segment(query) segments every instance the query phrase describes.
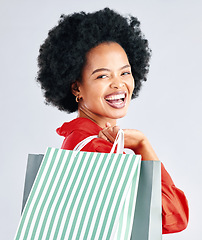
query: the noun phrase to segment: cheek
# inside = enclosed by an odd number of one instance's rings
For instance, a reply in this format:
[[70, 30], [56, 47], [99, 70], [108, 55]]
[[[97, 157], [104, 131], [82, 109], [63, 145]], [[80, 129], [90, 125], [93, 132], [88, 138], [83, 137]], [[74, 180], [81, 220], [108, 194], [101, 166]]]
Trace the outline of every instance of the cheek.
[[94, 85], [93, 83], [91, 84], [86, 84], [82, 86], [81, 91], [81, 96], [82, 96], [84, 101], [89, 101], [87, 102], [93, 101], [97, 98], [98, 98], [101, 93], [101, 90], [98, 85], [97, 87], [95, 83]]
[[134, 91], [135, 83], [133, 77], [128, 84], [128, 86], [130, 90], [130, 91], [132, 95], [133, 89]]

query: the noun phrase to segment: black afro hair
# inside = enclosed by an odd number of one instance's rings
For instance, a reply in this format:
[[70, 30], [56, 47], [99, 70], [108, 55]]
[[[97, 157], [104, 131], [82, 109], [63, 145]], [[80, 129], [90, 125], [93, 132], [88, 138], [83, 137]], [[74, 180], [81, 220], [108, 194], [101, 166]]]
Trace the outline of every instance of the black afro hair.
[[109, 8], [104, 8], [106, 9], [91, 13], [80, 12], [69, 15], [61, 15], [60, 19], [57, 26], [50, 30], [48, 36], [45, 41], [41, 46], [38, 58], [38, 65], [39, 69], [37, 79], [43, 89], [46, 102], [58, 107], [59, 110], [67, 111], [69, 113], [77, 111], [78, 105], [71, 91], [71, 84], [77, 80], [81, 80], [81, 73], [86, 60], [86, 55], [89, 50], [101, 43], [106, 42], [116, 42], [122, 46], [128, 57], [131, 67], [135, 83], [135, 88], [132, 97], [133, 98], [137, 97], [143, 81], [146, 81], [146, 77], [149, 69], [149, 60], [151, 55], [151, 51], [148, 46], [148, 42], [144, 37], [140, 29], [140, 22], [133, 16], [124, 17]]

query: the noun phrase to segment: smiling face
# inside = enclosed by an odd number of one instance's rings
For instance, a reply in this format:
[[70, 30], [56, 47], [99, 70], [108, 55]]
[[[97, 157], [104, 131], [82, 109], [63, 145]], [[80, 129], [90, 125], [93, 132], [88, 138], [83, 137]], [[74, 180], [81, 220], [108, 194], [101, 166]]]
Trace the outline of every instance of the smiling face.
[[78, 113], [79, 117], [86, 117], [92, 120], [102, 127], [104, 127], [106, 122], [110, 122], [112, 125], [116, 124], [116, 119], [121, 118], [125, 116], [130, 102], [134, 87], [134, 80], [131, 72], [131, 68], [126, 54], [123, 48], [117, 43], [111, 42], [109, 43], [102, 43], [89, 51], [86, 57], [86, 64], [83, 69], [82, 74], [82, 81], [72, 85], [72, 91], [75, 96], [79, 95]]

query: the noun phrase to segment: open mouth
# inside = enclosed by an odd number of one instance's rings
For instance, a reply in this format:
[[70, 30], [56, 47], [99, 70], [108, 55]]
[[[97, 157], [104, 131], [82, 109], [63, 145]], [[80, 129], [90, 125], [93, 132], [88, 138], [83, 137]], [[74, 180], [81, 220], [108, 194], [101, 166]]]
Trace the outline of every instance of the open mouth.
[[126, 100], [126, 92], [116, 92], [118, 93], [113, 93], [109, 95], [108, 94], [105, 98], [106, 101], [111, 107], [116, 108], [123, 108], [125, 106]]

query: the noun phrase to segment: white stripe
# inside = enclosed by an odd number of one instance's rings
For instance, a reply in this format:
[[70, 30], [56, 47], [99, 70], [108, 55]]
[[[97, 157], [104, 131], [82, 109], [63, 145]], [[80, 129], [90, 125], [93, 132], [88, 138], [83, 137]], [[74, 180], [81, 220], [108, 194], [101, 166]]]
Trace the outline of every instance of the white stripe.
[[[106, 185], [108, 182], [111, 175], [111, 173], [114, 167], [116, 160], [118, 156], [118, 154], [117, 153], [114, 157], [114, 158], [111, 165], [110, 166], [109, 170], [106, 177], [105, 182], [102, 189], [98, 200], [97, 205], [93, 214], [91, 225], [89, 231], [87, 238], [88, 239], [90, 239], [90, 237], [92, 234], [93, 230], [96, 220], [98, 212], [100, 208], [101, 203], [104, 193], [106, 189]], [[98, 182], [96, 186], [96, 188], [89, 207], [89, 211], [91, 210], [95, 200], [98, 190], [102, 180], [107, 166], [112, 155], [113, 154], [109, 154], [105, 162], [105, 166], [103, 166], [103, 169], [100, 175], [99, 181]], [[86, 227], [85, 228], [83, 227], [80, 238], [83, 239], [85, 232]], [[85, 218], [84, 225], [84, 226], [87, 226], [88, 220], [89, 219]]]
[[[103, 159], [104, 155], [105, 154], [101, 154], [99, 159], [98, 160], [95, 168], [87, 190], [81, 206], [81, 211], [79, 213], [75, 228], [74, 235], [73, 233], [72, 239], [76, 239], [76, 235], [78, 231], [80, 225], [81, 219], [83, 215], [83, 212], [86, 206], [89, 195], [96, 178], [98, 171]], [[90, 202], [89, 200], [89, 205], [88, 210], [91, 209], [90, 206]], [[87, 213], [85, 217], [87, 218], [89, 217], [89, 213], [87, 216]], [[82, 231], [82, 227], [85, 225], [82, 225], [81, 228]]]
[[[35, 193], [33, 197], [32, 201], [28, 210], [26, 218], [24, 222], [23, 228], [22, 229], [20, 237], [24, 236], [30, 217], [34, 204], [38, 196], [39, 192], [39, 191], [41, 188], [43, 181], [39, 180], [41, 181], [39, 182]], [[41, 179], [44, 179], [45, 176], [49, 167], [49, 165], [51, 161], [53, 155], [55, 151], [54, 147], [53, 149], [51, 149], [49, 156], [48, 160], [47, 158], [47, 163], [42, 174]]]
[[[65, 210], [61, 223], [61, 226], [58, 233], [58, 237], [56, 238], [61, 239], [62, 234], [64, 227], [66, 219], [67, 216], [71, 205], [79, 184], [81, 178], [86, 165], [89, 157], [90, 156], [90, 152], [87, 152], [86, 157], [84, 159], [81, 169], [77, 178], [73, 189], [67, 204]], [[72, 185], [73, 179], [72, 177], [72, 182], [69, 184]], [[76, 171], [75, 170], [74, 176], [76, 175]], [[77, 168], [78, 170], [78, 167]]]
[[121, 239], [128, 240], [124, 238], [126, 237], [125, 236], [127, 224], [128, 211], [130, 196], [132, 183], [132, 181], [128, 190], [128, 193], [125, 199], [124, 210], [123, 219], [124, 219], [122, 227], [122, 230]]
[[131, 220], [130, 220], [131, 222], [129, 230], [130, 235], [129, 233], [129, 237], [130, 236], [132, 232], [133, 221], [135, 210], [137, 197], [137, 193], [139, 184], [140, 171], [141, 163], [141, 157], [140, 155], [136, 155], [136, 160], [137, 158], [139, 163], [136, 171], [137, 171], [136, 173], [136, 177], [137, 181], [136, 181], [134, 194], [133, 199], [133, 204], [132, 209]]
[[[98, 215], [102, 202], [104, 195], [105, 194], [108, 183], [111, 176], [116, 162], [119, 155], [120, 154], [116, 154], [114, 157], [114, 158], [107, 174], [106, 180], [105, 181], [100, 195], [98, 201], [97, 205], [94, 212], [92, 223], [93, 223], [90, 228], [88, 237], [92, 238], [92, 235], [93, 231], [96, 221]], [[95, 237], [95, 239], [98, 239], [97, 235], [100, 231], [100, 227], [102, 226], [102, 222], [100, 219], [99, 222]], [[117, 170], [115, 176], [115, 178], [118, 171], [118, 169], [121, 165], [121, 160], [123, 159], [120, 159], [120, 162], [117, 168]], [[103, 212], [105, 213], [103, 209], [101, 216], [102, 216]], [[110, 193], [110, 188], [108, 192]]]
[[120, 225], [120, 221], [118, 221], [118, 226], [117, 224], [116, 232], [115, 232], [113, 240], [117, 240], [118, 238], [118, 233]]
[[[124, 212], [124, 219], [128, 220], [126, 221], [124, 221], [125, 224], [124, 228], [124, 232], [122, 236], [121, 235], [121, 239], [129, 239], [131, 234], [132, 226], [133, 220], [132, 222], [134, 215], [134, 210], [136, 199], [136, 195], [138, 184], [138, 182], [139, 178], [138, 178], [136, 182], [136, 175], [138, 173], [138, 169], [140, 165], [139, 163], [136, 169], [134, 175], [126, 197], [126, 202]], [[128, 215], [129, 208], [130, 198], [133, 199], [132, 204], [132, 210], [129, 216], [129, 213]], [[133, 195], [132, 193], [132, 189], [133, 181], [135, 181], [135, 190]], [[127, 234], [126, 229], [129, 224], [128, 232]], [[125, 237], [128, 236], [128, 238]]]
[[[127, 161], [126, 165], [122, 174], [120, 182], [116, 190], [104, 232], [103, 239], [107, 239], [106, 238], [112, 218], [115, 206], [119, 196], [121, 188], [125, 179], [132, 158], [134, 157], [135, 161], [132, 167], [130, 175], [122, 196], [121, 197], [121, 201], [117, 212], [117, 216], [112, 230], [111, 239], [116, 240], [119, 227], [119, 218], [124, 203], [125, 201], [123, 218], [128, 221], [123, 221], [121, 239], [124, 239], [127, 225], [129, 223], [129, 233], [131, 233], [132, 227], [132, 221], [136, 198], [139, 176], [137, 177], [137, 181], [135, 189], [131, 218], [127, 220], [128, 216], [128, 210], [130, 197], [131, 193], [132, 179], [134, 177], [135, 173], [139, 175], [140, 170], [140, 156], [130, 155]], [[49, 239], [53, 239], [59, 218], [67, 196], [80, 163], [83, 156], [84, 152], [73, 152], [72, 156], [69, 163], [50, 210], [45, 227], [42, 239], [46, 238], [52, 216], [60, 196], [71, 167], [74, 161], [75, 154], [80, 154], [77, 160], [73, 171], [55, 218]], [[56, 168], [63, 150], [60, 149], [53, 164], [52, 168], [45, 185], [32, 219], [27, 239], [30, 239], [39, 213], [40, 208], [46, 194]], [[93, 185], [99, 168], [105, 155], [106, 154], [102, 153], [97, 163], [83, 199], [76, 223], [73, 235], [73, 239], [75, 239], [79, 229], [80, 223], [92, 186]], [[57, 185], [66, 161], [70, 151], [66, 150], [66, 152], [51, 188], [50, 194], [47, 199], [36, 230], [35, 239], [38, 239], [47, 209]], [[36, 192], [30, 205], [22, 230], [20, 239], [23, 239], [33, 207], [43, 183], [55, 151], [56, 149], [52, 148], [48, 159], [40, 180], [37, 187]], [[91, 153], [88, 152], [85, 158], [71, 194], [66, 207], [59, 230], [57, 239], [61, 239], [62, 234], [68, 213], [70, 207], [72, 203], [84, 170]], [[81, 229], [81, 234], [79, 239], [83, 239], [91, 211], [99, 188], [109, 161], [112, 154], [108, 154], [95, 187], [84, 221], [84, 223]], [[107, 196], [96, 232], [95, 239], [98, 239], [101, 230], [108, 205], [116, 182], [126, 155], [124, 153], [121, 158], [108, 192], [110, 193]], [[71, 228], [79, 202], [89, 176], [91, 170], [97, 156], [96, 152], [91, 160], [91, 161], [81, 186], [72, 211], [67, 228], [65, 239], [68, 239]], [[115, 154], [115, 155], [109, 170], [105, 179], [104, 185], [100, 194], [97, 205], [93, 214], [93, 218], [90, 227], [89, 234], [87, 240], [92, 234], [105, 191], [119, 154]], [[128, 234], [128, 239], [130, 239], [130, 234]]]
[[[51, 232], [50, 237], [50, 239], [53, 239], [57, 225], [61, 212], [63, 206], [65, 201], [68, 194], [68, 192], [70, 188], [74, 177], [80, 163], [81, 159], [83, 155], [83, 152], [79, 152], [78, 158], [75, 165], [70, 179], [66, 189], [65, 191], [62, 199], [56, 214], [55, 218]], [[71, 168], [74, 161], [74, 157], [71, 157], [69, 161], [70, 161], [66, 170], [65, 173], [61, 186], [61, 188], [60, 192], [61, 192], [66, 180]], [[59, 196], [59, 193], [58, 194]]]
[[[51, 188], [51, 190], [46, 202], [44, 206], [44, 209], [41, 215], [41, 218], [39, 222], [38, 226], [42, 226], [46, 212], [47, 212], [48, 206], [50, 202], [55, 190], [57, 185], [63, 169], [66, 161], [65, 160], [67, 156], [69, 153], [69, 151], [66, 151], [64, 155], [60, 166], [56, 175], [56, 177]], [[47, 234], [47, 232], [53, 212], [54, 209], [52, 204], [47, 220], [44, 230], [44, 232], [46, 232]], [[38, 227], [36, 233], [35, 238], [38, 239], [40, 232], [40, 227]], [[55, 162], [59, 163], [59, 158], [61, 155], [62, 151], [61, 150], [61, 154], [59, 151], [59, 157], [57, 155], [55, 161]], [[53, 208], [52, 213], [51, 210]], [[54, 205], [54, 202], [53, 203]]]
[[[48, 218], [47, 221], [44, 231], [43, 236], [42, 234], [42, 238], [43, 240], [46, 236], [47, 235], [50, 222], [57, 203], [59, 199], [60, 195], [62, 191], [62, 189], [65, 183], [66, 177], [65, 179], [65, 175], [67, 177], [68, 172], [65, 172], [57, 193], [55, 197], [55, 200], [54, 200], [50, 210], [50, 213]], [[68, 149], [65, 153], [64, 157], [62, 161], [62, 164], [59, 170], [61, 172], [63, 169], [64, 165], [67, 160], [68, 157], [70, 153]], [[69, 168], [67, 169], [70, 169], [70, 162], [68, 166]], [[60, 175], [59, 176], [60, 178]]]
[[[79, 188], [79, 192], [75, 203], [73, 208], [71, 216], [69, 220], [69, 222], [65, 236], [65, 239], [68, 239], [69, 233], [70, 233], [73, 222], [78, 206], [80, 200], [87, 182], [89, 175], [91, 171], [96, 157], [97, 157], [97, 153], [95, 153], [92, 158], [90, 162], [90, 164], [87, 171], [83, 181], [80, 190]], [[84, 207], [83, 209], [81, 205], [80, 212], [83, 213]], [[74, 232], [76, 233], [76, 231], [74, 228]], [[86, 158], [88, 157], [87, 155]], [[87, 190], [89, 187], [88, 185], [88, 187]], [[86, 160], [88, 160], [87, 158]], [[79, 185], [79, 182], [78, 183]], [[78, 222], [78, 219], [77, 220]]]
[[[111, 194], [113, 192], [114, 186], [116, 182], [118, 176], [122, 167], [125, 157], [123, 154], [120, 160], [119, 165], [118, 164], [117, 169], [111, 184], [108, 192], [110, 193], [110, 194], [108, 194], [105, 202], [103, 208], [100, 219], [97, 230], [95, 237], [95, 239], [98, 239], [100, 234], [101, 229], [103, 224], [104, 216], [105, 218], [107, 208], [109, 204], [109, 199], [110, 201]], [[105, 185], [106, 185], [105, 188], [107, 187], [107, 183], [110, 181], [108, 180]], [[103, 197], [101, 197], [101, 201], [103, 198]], [[111, 177], [111, 172], [110, 175]], [[104, 240], [104, 235], [103, 238]], [[103, 195], [104, 196], [104, 192]]]
[[[39, 201], [34, 213], [34, 216], [33, 216], [29, 231], [29, 233], [27, 237], [29, 239], [31, 239], [31, 237], [38, 214], [39, 214], [40, 208], [47, 192], [48, 188], [53, 177], [53, 175], [57, 166], [58, 160], [61, 154], [61, 150], [62, 152], [61, 148], [58, 152], [57, 156], [56, 154], [56, 159], [55, 159], [51, 170], [46, 183], [43, 190]], [[45, 175], [43, 179], [40, 180], [44, 182], [45, 178]], [[50, 167], [50, 163], [51, 163], [50, 161], [49, 165]], [[39, 227], [41, 226], [39, 225], [38, 225]]]
[[[135, 161], [132, 167], [131, 173], [129, 178], [125, 189], [122, 196], [123, 196], [120, 202], [120, 206], [124, 206], [123, 205], [124, 201], [125, 201], [124, 196], [126, 196], [127, 195], [130, 184], [132, 184], [132, 180], [135, 174], [136, 170], [136, 169], [140, 167], [140, 162], [141, 164], [140, 157], [137, 155], [131, 155], [129, 156], [134, 158], [133, 162], [134, 161]], [[117, 214], [117, 218], [116, 218], [114, 226], [116, 226], [117, 222], [118, 220], [119, 222], [120, 212], [121, 214], [121, 209], [122, 207], [119, 210], [118, 208]], [[111, 236], [113, 237], [115, 233], [116, 229], [117, 228], [113, 228]], [[117, 200], [114, 197], [114, 200], [113, 204], [116, 203]], [[137, 189], [138, 185], [136, 185], [136, 192], [137, 194]], [[121, 184], [118, 186], [120, 187], [123, 185]], [[138, 179], [139, 181], [139, 177], [138, 175]], [[123, 234], [123, 229], [122, 232]], [[123, 239], [125, 238], [120, 238]], [[135, 199], [136, 201], [136, 198]]]
[[[104, 234], [103, 235], [103, 239], [106, 239], [108, 231], [112, 218], [116, 203], [120, 194], [121, 189], [127, 174], [133, 155], [129, 155], [128, 159], [123, 172], [119, 183], [114, 197], [107, 222], [105, 228]], [[115, 219], [119, 219], [120, 214], [125, 200], [126, 194], [128, 190], [128, 186], [130, 183], [132, 179], [132, 176], [135, 163], [134, 164], [132, 167], [132, 169], [122, 196], [121, 195], [121, 199], [119, 207], [117, 213], [117, 218]], [[117, 170], [118, 174], [116, 174], [116, 179], [113, 180], [115, 180], [112, 184], [113, 188], [108, 192], [112, 192], [114, 188], [119, 173], [121, 169]], [[109, 202], [111, 196], [109, 195], [106, 201], [105, 209], [107, 209]], [[124, 161], [126, 161], [125, 158], [124, 154], [122, 157], [123, 162]], [[115, 221], [116, 225], [115, 224], [113, 228], [116, 227], [117, 223], [117, 221]], [[104, 216], [102, 216], [103, 218], [104, 221]], [[120, 167], [122, 167], [121, 165]]]
[[[95, 201], [96, 196], [98, 192], [98, 190], [100, 186], [101, 182], [103, 178], [103, 176], [106, 170], [110, 157], [111, 159], [111, 154], [109, 154], [105, 160], [105, 161], [100, 173], [100, 175], [99, 177], [93, 193], [91, 200], [89, 204], [89, 207], [86, 214], [86, 217], [83, 224], [82, 230], [80, 235], [80, 239], [84, 239], [84, 236], [85, 232], [88, 222], [88, 220], [90, 216], [91, 210]], [[100, 162], [104, 160], [105, 153], [101, 153], [101, 155]], [[111, 166], [112, 168], [114, 164], [116, 163], [113, 161]], [[93, 222], [92, 220], [91, 226], [95, 223], [95, 219]], [[116, 156], [115, 157], [116, 159]], [[94, 213], [95, 215], [95, 212]]]
[[[127, 233], [125, 228], [125, 234], [124, 239], [129, 239], [131, 235], [131, 231], [130, 231], [132, 228], [132, 222], [133, 224], [132, 218], [134, 215], [133, 208], [134, 210], [133, 205], [134, 207], [135, 198], [136, 198], [132, 193], [133, 190], [132, 187], [133, 184], [131, 182], [130, 188], [127, 195], [128, 203], [128, 205], [126, 211], [127, 211], [126, 214], [126, 220], [127, 218], [126, 224], [126, 228], [128, 228], [128, 232]], [[129, 214], [129, 207], [130, 199], [134, 200], [132, 202], [132, 210]], [[133, 179], [134, 181], [136, 180], [134, 179]], [[136, 184], [135, 188], [137, 186]], [[128, 236], [128, 238], [125, 237]]]

